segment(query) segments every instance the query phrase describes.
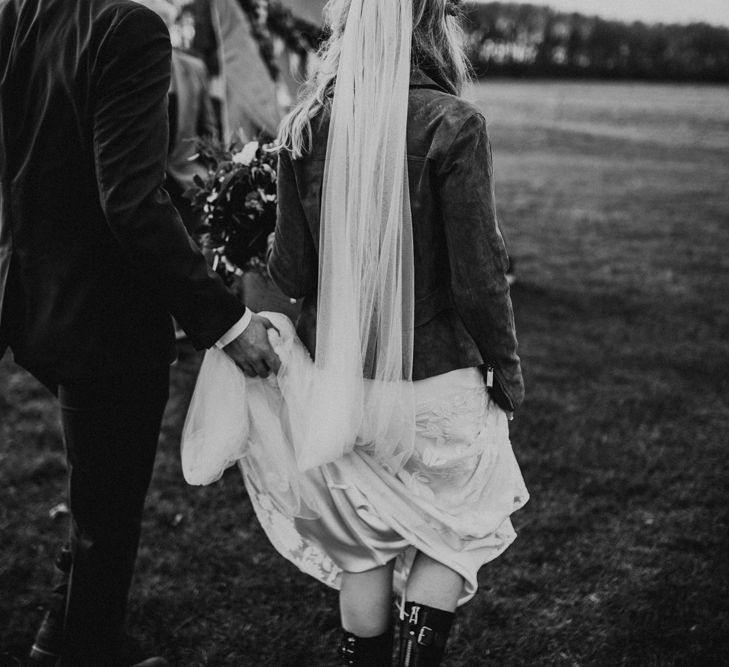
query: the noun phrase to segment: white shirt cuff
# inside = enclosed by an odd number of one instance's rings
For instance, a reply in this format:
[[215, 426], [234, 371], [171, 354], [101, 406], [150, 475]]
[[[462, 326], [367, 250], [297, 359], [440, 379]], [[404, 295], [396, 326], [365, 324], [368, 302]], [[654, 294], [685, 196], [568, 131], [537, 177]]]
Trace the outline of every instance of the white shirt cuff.
[[241, 319], [235, 324], [215, 343], [215, 347], [219, 349], [223, 348], [233, 341], [247, 328], [251, 321], [253, 313], [247, 307], [245, 313]]

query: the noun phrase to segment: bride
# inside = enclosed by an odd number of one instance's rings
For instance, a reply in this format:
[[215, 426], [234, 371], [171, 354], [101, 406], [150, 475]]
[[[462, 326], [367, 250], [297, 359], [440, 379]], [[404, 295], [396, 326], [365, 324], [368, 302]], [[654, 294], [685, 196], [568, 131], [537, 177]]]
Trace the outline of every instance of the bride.
[[399, 665], [440, 665], [456, 608], [475, 596], [479, 568], [502, 553], [516, 537], [509, 516], [529, 499], [509, 441], [508, 419], [524, 397], [506, 270], [508, 259], [495, 214], [491, 152], [484, 118], [477, 108], [458, 97], [467, 74], [454, 0], [330, 0], [325, 10], [329, 31], [318, 69], [280, 130], [279, 215], [269, 265], [271, 277], [287, 296], [304, 300], [297, 329], [281, 314], [265, 313], [276, 327], [269, 335], [282, 363], [278, 377], [249, 379], [242, 375], [222, 351], [209, 351], [203, 364], [183, 434], [183, 468], [190, 483], [210, 483], [237, 461], [259, 520], [276, 549], [305, 572], [340, 590], [342, 665], [390, 665], [392, 653], [392, 591], [401, 594]]

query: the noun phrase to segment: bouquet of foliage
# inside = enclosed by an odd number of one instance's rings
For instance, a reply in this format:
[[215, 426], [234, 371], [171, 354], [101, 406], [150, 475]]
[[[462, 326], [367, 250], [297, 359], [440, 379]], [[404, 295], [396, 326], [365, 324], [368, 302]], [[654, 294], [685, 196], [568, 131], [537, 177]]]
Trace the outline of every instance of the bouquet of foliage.
[[214, 138], [200, 138], [198, 142], [198, 154], [194, 157], [205, 165], [208, 171], [206, 179], [195, 175], [193, 186], [186, 194], [195, 210], [202, 212], [203, 221], [196, 233], [201, 247], [212, 255], [212, 267], [230, 283], [235, 276], [249, 270], [264, 271], [268, 237], [275, 229], [277, 200], [276, 189], [277, 148], [272, 144], [260, 144], [257, 140], [246, 143], [238, 139], [227, 145]]

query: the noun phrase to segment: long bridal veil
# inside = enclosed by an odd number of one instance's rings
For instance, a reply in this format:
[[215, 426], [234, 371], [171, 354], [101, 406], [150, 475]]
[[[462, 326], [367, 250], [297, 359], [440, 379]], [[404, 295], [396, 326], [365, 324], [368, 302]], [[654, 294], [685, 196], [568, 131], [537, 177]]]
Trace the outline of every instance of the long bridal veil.
[[319, 281], [315, 372], [308, 426], [300, 449], [303, 470], [336, 459], [357, 445], [370, 449], [379, 461], [395, 468], [411, 453], [414, 421], [412, 387], [413, 309], [413, 248], [406, 154], [406, 138], [413, 16], [411, 0], [352, 0], [347, 18], [333, 98], [323, 186], [319, 254]]

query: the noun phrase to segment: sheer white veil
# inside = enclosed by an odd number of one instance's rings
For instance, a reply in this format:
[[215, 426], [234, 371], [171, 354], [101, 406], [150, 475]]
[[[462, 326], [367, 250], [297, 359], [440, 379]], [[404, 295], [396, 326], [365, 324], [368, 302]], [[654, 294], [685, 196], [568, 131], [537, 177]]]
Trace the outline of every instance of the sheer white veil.
[[341, 46], [340, 60], [333, 97], [322, 195], [315, 374], [311, 390], [307, 429], [296, 449], [300, 468], [304, 470], [337, 459], [357, 446], [367, 449], [381, 463], [396, 470], [412, 450], [414, 423], [412, 376], [414, 296], [412, 228], [407, 170], [406, 137], [413, 22], [412, 0], [351, 0]]

